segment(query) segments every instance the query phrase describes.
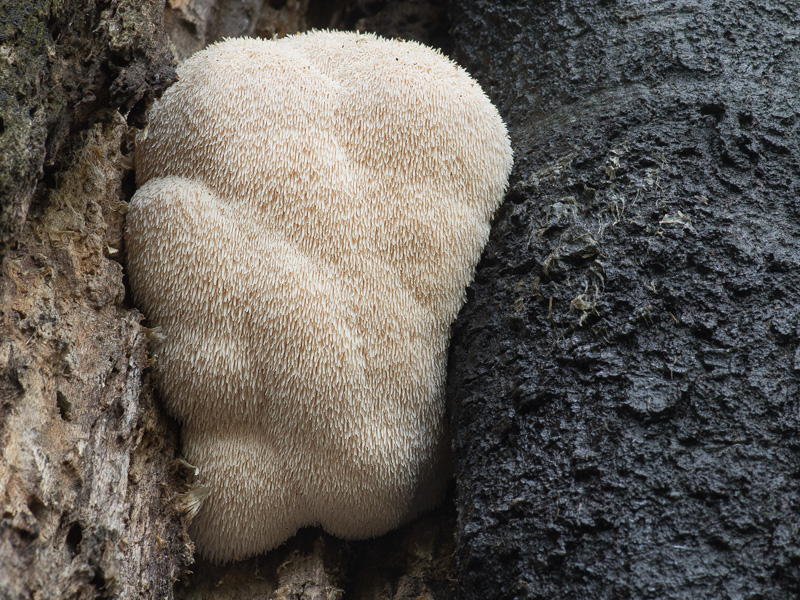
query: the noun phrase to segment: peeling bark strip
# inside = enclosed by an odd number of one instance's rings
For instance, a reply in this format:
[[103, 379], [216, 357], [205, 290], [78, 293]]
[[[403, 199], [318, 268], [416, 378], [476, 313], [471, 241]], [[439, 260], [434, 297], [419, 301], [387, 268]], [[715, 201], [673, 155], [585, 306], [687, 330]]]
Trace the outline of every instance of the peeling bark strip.
[[463, 598], [789, 598], [800, 593], [800, 481], [797, 476], [800, 439], [798, 324], [800, 320], [800, 184], [797, 76], [800, 71], [800, 22], [794, 2], [714, 1], [498, 3], [476, 0], [451, 4], [456, 57], [489, 90], [510, 128], [517, 158], [510, 196], [500, 214], [453, 343], [450, 384], [458, 461], [459, 559]]

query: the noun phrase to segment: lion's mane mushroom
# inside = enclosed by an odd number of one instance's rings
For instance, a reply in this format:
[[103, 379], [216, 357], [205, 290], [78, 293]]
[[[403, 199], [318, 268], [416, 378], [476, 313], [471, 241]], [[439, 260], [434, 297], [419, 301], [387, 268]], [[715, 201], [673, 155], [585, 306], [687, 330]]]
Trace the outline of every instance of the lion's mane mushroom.
[[200, 467], [209, 491], [190, 529], [201, 554], [221, 562], [268, 550], [282, 543], [300, 527], [318, 524], [342, 538], [364, 538], [384, 533], [440, 501], [447, 483], [443, 393], [450, 326], [461, 306], [507, 182], [513, 156], [503, 122], [475, 81], [442, 54], [418, 44], [352, 33], [315, 32], [272, 41], [236, 39], [214, 45], [189, 58], [179, 70], [180, 79], [154, 107], [136, 153], [137, 184], [127, 220], [128, 273], [134, 297], [152, 324], [161, 326], [166, 337], [154, 367], [168, 410], [181, 421], [185, 458]]

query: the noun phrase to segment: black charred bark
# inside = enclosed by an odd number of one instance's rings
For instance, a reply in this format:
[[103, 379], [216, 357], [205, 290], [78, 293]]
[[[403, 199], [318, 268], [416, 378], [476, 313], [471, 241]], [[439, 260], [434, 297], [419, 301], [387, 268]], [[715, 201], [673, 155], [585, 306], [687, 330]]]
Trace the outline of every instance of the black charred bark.
[[458, 555], [462, 598], [789, 598], [800, 594], [800, 199], [800, 94], [800, 20], [794, 2], [723, 0], [508, 2], [474, 0], [450, 5], [457, 59], [480, 79], [508, 122], [516, 154], [512, 185], [455, 332], [450, 375], [458, 481]]

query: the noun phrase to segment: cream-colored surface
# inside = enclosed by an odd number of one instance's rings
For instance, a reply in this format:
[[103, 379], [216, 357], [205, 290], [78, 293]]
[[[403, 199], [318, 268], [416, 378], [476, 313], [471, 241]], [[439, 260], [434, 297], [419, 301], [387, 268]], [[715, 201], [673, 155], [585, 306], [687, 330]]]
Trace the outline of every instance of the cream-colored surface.
[[200, 552], [215, 561], [240, 558], [277, 547], [302, 526], [320, 524], [330, 533], [349, 539], [382, 534], [441, 500], [449, 475], [442, 463], [449, 442], [444, 437], [444, 384], [449, 332], [488, 236], [490, 219], [502, 199], [513, 156], [501, 118], [474, 80], [440, 53], [418, 44], [350, 33], [316, 32], [272, 41], [241, 39], [219, 43], [189, 58], [179, 70], [180, 79], [152, 109], [150, 125], [137, 150], [137, 184], [127, 221], [128, 274], [136, 302], [166, 337], [154, 367], [168, 408], [182, 423], [185, 459], [201, 468], [210, 491], [190, 529]]

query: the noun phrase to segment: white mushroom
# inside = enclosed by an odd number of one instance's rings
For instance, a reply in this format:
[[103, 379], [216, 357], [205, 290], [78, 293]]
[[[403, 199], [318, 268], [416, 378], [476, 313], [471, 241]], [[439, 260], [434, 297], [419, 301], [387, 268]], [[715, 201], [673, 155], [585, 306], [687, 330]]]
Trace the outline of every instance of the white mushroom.
[[491, 217], [502, 200], [513, 156], [500, 116], [473, 79], [439, 52], [412, 42], [390, 41], [369, 34], [314, 32], [271, 41], [238, 38], [216, 44], [189, 58], [179, 70], [180, 79], [151, 111], [149, 131], [136, 152], [138, 190], [132, 200], [127, 223], [128, 274], [135, 299], [153, 325], [161, 326], [166, 337], [154, 367], [167, 408], [181, 422], [185, 459], [201, 468], [210, 491], [191, 526], [200, 554], [221, 562], [270, 550], [304, 526], [318, 524], [343, 539], [380, 535], [441, 501], [447, 482], [444, 387], [449, 332], [488, 236]]

